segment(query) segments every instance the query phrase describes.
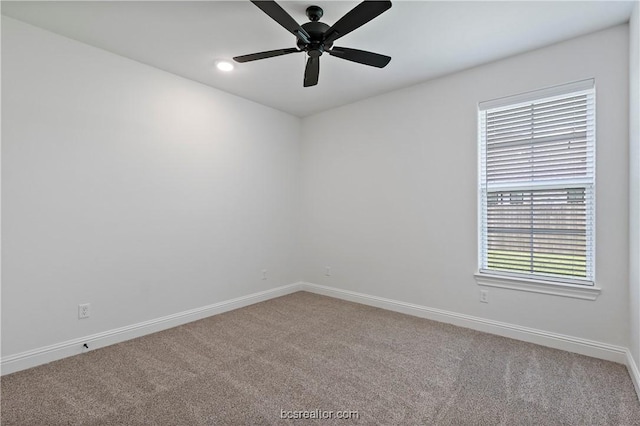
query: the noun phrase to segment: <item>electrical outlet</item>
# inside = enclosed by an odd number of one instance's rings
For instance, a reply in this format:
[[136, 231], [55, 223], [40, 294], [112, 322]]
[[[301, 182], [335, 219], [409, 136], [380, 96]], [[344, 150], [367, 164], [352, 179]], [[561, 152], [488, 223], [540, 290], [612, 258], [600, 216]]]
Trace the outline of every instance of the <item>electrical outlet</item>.
[[84, 304], [79, 304], [78, 307], [78, 319], [82, 319], [89, 318], [90, 314], [90, 305], [91, 304], [88, 303]]
[[267, 269], [263, 269], [262, 272], [262, 280], [267, 280], [267, 274], [268, 270]]
[[480, 293], [480, 302], [484, 303], [488, 303], [488, 290], [481, 290]]
[[325, 273], [324, 275], [328, 277], [331, 276], [331, 267], [329, 266], [325, 266]]

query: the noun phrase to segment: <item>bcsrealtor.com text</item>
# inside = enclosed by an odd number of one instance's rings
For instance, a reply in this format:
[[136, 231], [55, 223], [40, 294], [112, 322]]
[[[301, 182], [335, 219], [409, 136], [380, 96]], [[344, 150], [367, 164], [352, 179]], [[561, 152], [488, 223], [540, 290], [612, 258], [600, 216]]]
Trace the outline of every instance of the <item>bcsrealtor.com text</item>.
[[342, 419], [346, 420], [353, 419], [359, 419], [359, 412], [356, 410], [324, 410], [320, 409], [310, 410], [284, 410], [280, 409], [280, 419], [325, 419]]

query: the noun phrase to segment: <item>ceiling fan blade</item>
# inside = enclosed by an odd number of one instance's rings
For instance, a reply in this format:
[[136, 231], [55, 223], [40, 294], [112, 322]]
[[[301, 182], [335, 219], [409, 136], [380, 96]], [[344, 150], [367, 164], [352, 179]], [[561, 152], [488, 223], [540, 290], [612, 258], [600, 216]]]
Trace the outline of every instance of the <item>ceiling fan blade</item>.
[[391, 61], [391, 57], [371, 52], [355, 49], [340, 47], [333, 47], [328, 53], [333, 56], [343, 59], [379, 68], [383, 68]]
[[291, 53], [302, 52], [296, 48], [287, 48], [285, 49], [280, 49], [250, 54], [238, 56], [233, 58], [234, 61], [241, 63], [247, 62], [279, 56], [289, 54]]
[[304, 80], [303, 87], [315, 86], [318, 82], [319, 74], [319, 57], [309, 57], [305, 69]]
[[329, 44], [341, 37], [358, 28], [383, 13], [391, 7], [391, 1], [364, 1], [359, 4], [340, 19], [331, 27], [325, 33], [325, 44]]
[[255, 5], [274, 20], [294, 35], [305, 44], [310, 42], [310, 36], [279, 4], [271, 0], [251, 0], [254, 5]]

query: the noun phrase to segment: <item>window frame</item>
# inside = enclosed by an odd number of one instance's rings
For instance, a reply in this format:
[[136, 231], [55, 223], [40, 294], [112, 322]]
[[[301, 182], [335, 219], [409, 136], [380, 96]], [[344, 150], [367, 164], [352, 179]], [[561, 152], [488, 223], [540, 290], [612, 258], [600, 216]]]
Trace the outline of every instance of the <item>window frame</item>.
[[[588, 79], [501, 98], [478, 103], [477, 115], [478, 178], [477, 182], [478, 196], [478, 252], [478, 269], [474, 276], [478, 285], [505, 288], [591, 300], [595, 300], [602, 290], [595, 285], [595, 226], [596, 203], [595, 142], [596, 137], [595, 122], [596, 109], [595, 100], [595, 79]], [[484, 222], [483, 197], [491, 191], [482, 180], [486, 157], [486, 135], [483, 135], [482, 114], [504, 108], [514, 107], [519, 104], [549, 101], [555, 98], [562, 98], [578, 94], [579, 93], [591, 93], [593, 97], [593, 109], [594, 125], [591, 144], [593, 151], [593, 170], [585, 186], [589, 185], [593, 198], [588, 203], [586, 221], [592, 220], [592, 232], [586, 243], [586, 265], [589, 272], [584, 279], [576, 277], [562, 277], [531, 273], [521, 273], [483, 268], [483, 250], [486, 246], [483, 240]], [[519, 184], [507, 185], [504, 192], [527, 191], [527, 184]], [[537, 180], [528, 189], [550, 187], [547, 183], [542, 184]], [[557, 187], [570, 190], [571, 181], [563, 181]]]

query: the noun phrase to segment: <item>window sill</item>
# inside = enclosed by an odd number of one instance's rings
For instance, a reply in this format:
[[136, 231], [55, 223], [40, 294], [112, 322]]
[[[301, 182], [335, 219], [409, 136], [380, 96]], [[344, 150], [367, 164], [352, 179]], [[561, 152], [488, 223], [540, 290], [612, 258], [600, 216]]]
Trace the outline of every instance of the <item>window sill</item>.
[[484, 273], [479, 272], [474, 275], [478, 285], [483, 286], [502, 288], [567, 297], [586, 300], [596, 300], [601, 292], [601, 288], [593, 286], [578, 285], [561, 283], [550, 281]]

